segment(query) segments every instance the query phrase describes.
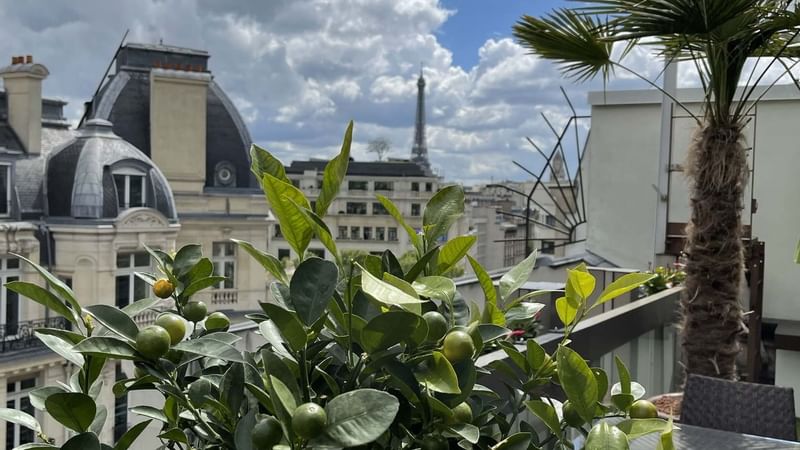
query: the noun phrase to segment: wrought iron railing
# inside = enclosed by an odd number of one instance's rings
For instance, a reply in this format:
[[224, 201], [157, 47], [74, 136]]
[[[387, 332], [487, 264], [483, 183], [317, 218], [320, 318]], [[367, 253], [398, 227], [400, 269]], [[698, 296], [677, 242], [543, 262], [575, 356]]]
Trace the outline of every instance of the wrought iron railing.
[[0, 353], [6, 353], [43, 346], [42, 342], [34, 335], [34, 331], [39, 328], [54, 328], [68, 330], [70, 329], [70, 324], [64, 317], [54, 317], [27, 321], [22, 321], [10, 323], [0, 324]]

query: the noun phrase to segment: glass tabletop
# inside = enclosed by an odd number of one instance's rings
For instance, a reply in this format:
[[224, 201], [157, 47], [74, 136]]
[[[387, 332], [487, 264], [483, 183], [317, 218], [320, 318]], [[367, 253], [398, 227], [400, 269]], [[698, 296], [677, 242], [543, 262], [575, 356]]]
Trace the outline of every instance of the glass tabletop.
[[[750, 435], [680, 424], [675, 425], [681, 429], [675, 429], [673, 433], [673, 439], [676, 449], [680, 450], [709, 449], [743, 450], [780, 449], [800, 449], [800, 443]], [[655, 450], [659, 439], [658, 432], [632, 440], [630, 444], [630, 450]]]

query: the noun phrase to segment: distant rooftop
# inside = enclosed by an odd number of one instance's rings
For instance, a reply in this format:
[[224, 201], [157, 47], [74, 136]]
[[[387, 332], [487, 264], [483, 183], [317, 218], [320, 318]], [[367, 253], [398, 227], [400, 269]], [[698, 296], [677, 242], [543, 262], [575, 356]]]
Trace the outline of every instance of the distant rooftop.
[[201, 50], [187, 48], [168, 45], [158, 44], [128, 43], [121, 48], [116, 60], [118, 72], [122, 66], [149, 69], [154, 67], [179, 68], [183, 70], [194, 70], [207, 71], [208, 52]]
[[[428, 177], [422, 167], [414, 163], [407, 160], [403, 161], [375, 161], [363, 162], [350, 160], [347, 175], [366, 176], [403, 177]], [[306, 171], [317, 171], [321, 173], [324, 169], [328, 161], [311, 159], [307, 161], [292, 161], [290, 165], [286, 167], [287, 174], [302, 174]]]

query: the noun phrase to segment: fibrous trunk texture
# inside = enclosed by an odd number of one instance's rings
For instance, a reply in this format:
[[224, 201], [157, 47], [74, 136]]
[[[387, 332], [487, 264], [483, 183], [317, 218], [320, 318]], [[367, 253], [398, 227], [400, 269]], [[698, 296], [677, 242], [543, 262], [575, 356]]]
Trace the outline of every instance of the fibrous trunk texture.
[[738, 337], [746, 332], [739, 300], [743, 264], [741, 215], [743, 207], [743, 195], [748, 175], [747, 152], [743, 144], [742, 124], [723, 125], [705, 125], [698, 130], [691, 145], [686, 169], [690, 183], [691, 219], [687, 227], [685, 292], [682, 301], [682, 345], [686, 372], [728, 379], [736, 379], [735, 359], [740, 349]]

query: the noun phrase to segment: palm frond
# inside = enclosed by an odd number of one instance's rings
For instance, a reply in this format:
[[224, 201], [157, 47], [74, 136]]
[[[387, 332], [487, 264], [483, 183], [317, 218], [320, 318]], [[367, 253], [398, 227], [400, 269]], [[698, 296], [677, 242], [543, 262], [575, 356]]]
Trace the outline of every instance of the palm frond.
[[591, 16], [580, 14], [574, 10], [559, 9], [542, 18], [523, 16], [513, 28], [513, 34], [519, 43], [541, 57], [555, 61], [565, 75], [580, 81], [586, 81], [601, 75], [605, 82], [613, 70], [611, 54], [613, 44], [611, 41], [612, 31], [608, 24], [600, 21]]

